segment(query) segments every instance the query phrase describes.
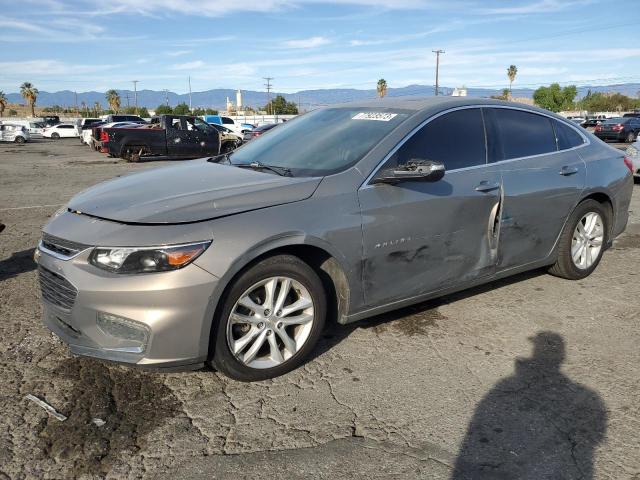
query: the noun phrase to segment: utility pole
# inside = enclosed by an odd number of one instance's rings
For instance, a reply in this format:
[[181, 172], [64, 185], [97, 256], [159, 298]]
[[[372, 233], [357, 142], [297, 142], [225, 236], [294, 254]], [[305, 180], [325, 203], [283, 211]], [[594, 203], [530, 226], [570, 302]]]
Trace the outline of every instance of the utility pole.
[[130, 97], [128, 91], [126, 94], [127, 108], [131, 107], [130, 106]]
[[439, 49], [437, 50], [432, 50], [432, 52], [436, 54], [436, 68], [435, 89], [435, 96], [439, 96], [439, 60], [440, 54], [442, 54], [447, 53], [443, 50]]
[[140, 81], [136, 80], [133, 80], [132, 82], [134, 86], [134, 100], [135, 112], [137, 115], [138, 111], [137, 94], [137, 83]]
[[75, 109], [77, 115], [78, 109], [77, 92], [78, 91], [74, 91], [74, 97]]
[[[273, 77], [264, 77], [262, 78], [266, 81], [265, 86], [267, 91], [268, 101], [267, 106], [271, 108], [272, 110], [271, 99], [271, 90], [272, 86], [271, 81], [275, 78]], [[267, 111], [267, 114], [269, 114], [269, 111]]]
[[166, 106], [169, 106], [168, 89], [164, 89], [165, 97], [165, 102]]
[[189, 109], [191, 113], [192, 111], [192, 96], [191, 87], [190, 76], [188, 77], [189, 93]]

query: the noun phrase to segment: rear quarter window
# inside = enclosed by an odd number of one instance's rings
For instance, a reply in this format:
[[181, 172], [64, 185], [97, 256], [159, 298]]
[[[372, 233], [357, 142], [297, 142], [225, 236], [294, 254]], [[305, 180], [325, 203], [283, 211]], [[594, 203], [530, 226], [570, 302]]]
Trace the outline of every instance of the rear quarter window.
[[584, 138], [577, 132], [572, 128], [559, 121], [554, 121], [554, 125], [557, 141], [558, 146], [558, 150], [564, 150], [576, 147], [584, 144]]
[[556, 139], [550, 118], [534, 113], [519, 110], [504, 108], [490, 108], [489, 111], [493, 121], [493, 134], [495, 142], [495, 147], [492, 160], [497, 161], [550, 153], [557, 151]]

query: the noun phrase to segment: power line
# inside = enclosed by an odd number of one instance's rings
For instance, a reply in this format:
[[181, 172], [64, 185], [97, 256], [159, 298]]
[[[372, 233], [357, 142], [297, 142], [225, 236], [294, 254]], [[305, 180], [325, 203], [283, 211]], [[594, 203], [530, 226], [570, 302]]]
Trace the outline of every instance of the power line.
[[137, 92], [137, 83], [140, 81], [136, 80], [133, 80], [132, 82], [134, 86], [134, 99], [135, 113], [138, 114]]
[[439, 49], [437, 50], [432, 50], [432, 52], [436, 54], [436, 66], [435, 87], [435, 96], [439, 96], [439, 62], [440, 54], [444, 54], [446, 52], [443, 50]]

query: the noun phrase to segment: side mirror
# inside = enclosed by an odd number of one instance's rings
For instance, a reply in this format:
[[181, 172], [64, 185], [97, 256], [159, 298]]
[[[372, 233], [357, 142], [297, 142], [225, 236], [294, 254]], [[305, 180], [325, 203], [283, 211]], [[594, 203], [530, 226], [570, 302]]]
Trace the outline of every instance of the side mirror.
[[372, 184], [382, 183], [393, 184], [405, 181], [418, 181], [435, 182], [441, 180], [444, 176], [445, 172], [445, 168], [442, 163], [425, 160], [413, 159], [406, 164], [393, 169], [389, 169], [382, 171], [380, 175], [373, 180]]

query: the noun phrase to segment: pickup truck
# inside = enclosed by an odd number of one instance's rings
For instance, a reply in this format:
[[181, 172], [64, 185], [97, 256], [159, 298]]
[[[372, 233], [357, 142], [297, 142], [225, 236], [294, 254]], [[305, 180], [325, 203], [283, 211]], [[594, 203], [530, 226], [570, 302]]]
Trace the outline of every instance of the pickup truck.
[[173, 159], [192, 159], [201, 157], [218, 155], [221, 150], [221, 137], [218, 131], [199, 118], [193, 116], [171, 115], [163, 115], [153, 118], [150, 124], [135, 127], [103, 128], [100, 135], [101, 151], [115, 157], [119, 157], [134, 163], [142, 159], [166, 160]]

